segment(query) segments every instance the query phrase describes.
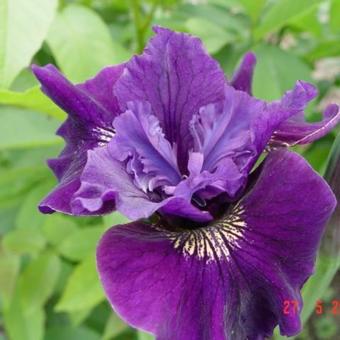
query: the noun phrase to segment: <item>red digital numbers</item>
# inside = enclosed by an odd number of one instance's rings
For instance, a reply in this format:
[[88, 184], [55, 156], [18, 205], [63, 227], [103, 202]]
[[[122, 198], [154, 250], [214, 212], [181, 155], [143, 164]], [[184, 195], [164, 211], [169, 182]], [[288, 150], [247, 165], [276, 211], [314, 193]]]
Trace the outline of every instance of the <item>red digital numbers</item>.
[[323, 303], [323, 301], [319, 300], [317, 300], [315, 307], [315, 312], [318, 316], [319, 315], [323, 314], [324, 310]]
[[283, 313], [286, 315], [294, 315], [298, 314], [299, 310], [299, 305], [297, 300], [284, 300]]
[[[327, 304], [321, 300], [317, 300], [314, 311], [316, 315], [322, 315], [326, 313], [328, 313], [334, 315], [340, 315], [340, 300], [334, 300]], [[297, 315], [300, 311], [299, 304], [297, 300], [284, 300], [283, 305], [283, 314], [289, 316]]]
[[333, 300], [332, 303], [332, 314], [335, 315], [340, 315], [340, 300]]
[[[333, 300], [330, 304], [326, 304], [321, 300], [316, 301], [316, 302], [314, 311], [316, 315], [321, 315], [327, 313], [329, 313], [335, 315], [340, 315], [340, 300]], [[284, 300], [283, 303], [283, 314], [286, 315], [290, 315], [290, 316], [298, 314], [300, 310], [299, 308], [299, 304], [297, 300]]]
[[330, 308], [327, 304], [326, 306], [323, 301], [319, 300], [318, 300], [315, 307], [315, 312], [318, 316], [319, 315], [326, 313], [329, 313], [335, 315], [340, 315], [340, 300], [335, 300], [331, 301], [331, 306]]

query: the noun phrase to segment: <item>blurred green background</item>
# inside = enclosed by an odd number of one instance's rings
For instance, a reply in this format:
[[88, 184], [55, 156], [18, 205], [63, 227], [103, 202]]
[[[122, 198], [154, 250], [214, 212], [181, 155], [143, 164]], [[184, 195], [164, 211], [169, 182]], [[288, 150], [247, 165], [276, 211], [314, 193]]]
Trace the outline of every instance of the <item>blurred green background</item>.
[[[322, 111], [329, 102], [340, 102], [340, 0], [294, 0], [130, 0], [0, 0], [0, 340], [66, 340], [153, 339], [149, 336], [129, 328], [112, 312], [105, 298], [95, 270], [94, 254], [96, 244], [103, 231], [112, 225], [126, 221], [123, 216], [114, 214], [101, 218], [74, 218], [57, 214], [47, 216], [37, 213], [37, 203], [57, 182], [45, 164], [46, 159], [57, 155], [64, 143], [54, 132], [65, 117], [64, 113], [43, 95], [29, 69], [31, 63], [41, 64], [54, 63], [74, 82], [80, 82], [92, 76], [104, 66], [125, 61], [134, 53], [140, 52], [151, 35], [151, 25], [157, 24], [196, 35], [202, 39], [208, 51], [218, 60], [229, 78], [244, 51], [253, 50], [258, 58], [254, 84], [254, 95], [266, 99], [278, 98], [299, 79], [313, 82], [320, 89], [320, 96], [307, 108], [310, 120], [319, 119]], [[304, 331], [298, 339], [340, 339], [340, 304], [337, 316], [330, 313], [333, 300], [340, 300], [340, 277], [336, 273], [340, 259], [335, 257], [336, 251], [319, 257], [317, 275], [305, 287]], [[317, 171], [323, 173], [336, 131], [312, 145], [295, 150], [305, 156]], [[314, 313], [314, 305], [317, 298], [323, 298], [326, 311], [321, 316]]]

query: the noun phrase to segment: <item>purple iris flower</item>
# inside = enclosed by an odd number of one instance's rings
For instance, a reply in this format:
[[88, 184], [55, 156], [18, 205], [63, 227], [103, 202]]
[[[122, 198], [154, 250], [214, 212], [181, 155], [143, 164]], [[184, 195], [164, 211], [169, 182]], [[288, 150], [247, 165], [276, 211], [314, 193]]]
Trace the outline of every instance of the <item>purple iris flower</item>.
[[[252, 75], [256, 60], [252, 53], [246, 54], [232, 80], [227, 80], [219, 66], [205, 51], [199, 39], [156, 26], [155, 33], [142, 55], [134, 57], [125, 64], [105, 68], [95, 78], [74, 86], [51, 65], [33, 68], [44, 92], [69, 115], [57, 133], [66, 140], [66, 146], [57, 159], [50, 160], [49, 164], [60, 183], [41, 203], [40, 209], [44, 214], [58, 211], [72, 215], [102, 214], [117, 210], [135, 222], [116, 226], [106, 232], [99, 244], [97, 252], [97, 265], [106, 294], [116, 312], [131, 325], [155, 334], [158, 339], [194, 340], [199, 339], [263, 339], [272, 335], [273, 329], [279, 324], [281, 334], [289, 336], [299, 333], [301, 327], [299, 315], [302, 305], [300, 289], [312, 273], [317, 250], [325, 225], [336, 205], [336, 199], [328, 185], [300, 155], [288, 150], [288, 146], [312, 142], [328, 133], [340, 120], [339, 108], [332, 104], [326, 109], [323, 120], [315, 123], [305, 122], [303, 109], [318, 94], [311, 84], [300, 81], [278, 101], [266, 102], [251, 96]], [[286, 299], [299, 301], [299, 312], [286, 315], [283, 310]], [[266, 157], [258, 166], [257, 161], [266, 149]]]

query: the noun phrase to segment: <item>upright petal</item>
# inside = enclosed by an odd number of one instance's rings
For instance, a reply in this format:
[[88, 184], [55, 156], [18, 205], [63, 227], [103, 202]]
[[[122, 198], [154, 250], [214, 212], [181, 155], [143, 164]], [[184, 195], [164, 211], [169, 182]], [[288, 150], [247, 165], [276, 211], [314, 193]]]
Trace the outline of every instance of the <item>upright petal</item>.
[[178, 147], [179, 168], [186, 170], [187, 151], [190, 147], [191, 137], [188, 131], [188, 124], [193, 114], [197, 113], [200, 107], [223, 99], [224, 92], [225, 77], [217, 62], [212, 59], [203, 48], [200, 40], [183, 33], [177, 33], [161, 27], [154, 27], [156, 36], [152, 38], [141, 56], [136, 56], [127, 63], [125, 72], [115, 86], [115, 92], [124, 110], [127, 102], [136, 100], [149, 102], [154, 113], [158, 118], [167, 139]]
[[[228, 159], [234, 163], [239, 170], [238, 183], [234, 181], [236, 176], [231, 179], [233, 183], [228, 183], [228, 180], [224, 179], [225, 189], [230, 196], [237, 194], [238, 190], [243, 188], [246, 183], [247, 176], [258, 158], [265, 148], [273, 133], [279, 125], [290, 117], [302, 111], [307, 104], [315, 96], [315, 90], [312, 85], [302, 82], [297, 82], [293, 90], [289, 91], [278, 101], [268, 103], [253, 97], [243, 91], [239, 91], [230, 86], [226, 86], [224, 102], [217, 103], [201, 108], [199, 114], [194, 115], [190, 123], [190, 128], [194, 141], [194, 148], [196, 152], [201, 152], [204, 156], [202, 171], [206, 170], [212, 173]], [[232, 191], [227, 189], [232, 187]]]
[[55, 211], [60, 211], [66, 213], [71, 213], [70, 201], [72, 196], [78, 189], [80, 184], [79, 177], [86, 162], [86, 151], [105, 144], [112, 138], [114, 133], [112, 125], [113, 120], [119, 113], [118, 103], [113, 94], [113, 85], [121, 74], [123, 69], [123, 65], [105, 68], [95, 77], [82, 84], [73, 85], [51, 64], [44, 67], [32, 66], [33, 71], [41, 83], [43, 92], [70, 115], [56, 133], [65, 139], [66, 146], [57, 159], [49, 160], [48, 164], [54, 172], [60, 183], [41, 203], [39, 207], [43, 213], [51, 213]]
[[253, 74], [256, 63], [256, 56], [251, 52], [247, 52], [244, 56], [239, 67], [234, 74], [232, 79], [231, 84], [235, 89], [240, 90], [246, 92], [251, 95], [252, 91], [252, 84]]
[[[176, 231], [165, 229], [161, 222], [155, 225], [136, 222], [111, 228], [100, 241], [97, 252], [97, 266], [106, 293], [113, 307], [122, 318], [133, 326], [155, 334], [160, 340], [181, 339], [224, 340], [253, 339], [264, 339], [271, 336], [276, 325], [280, 326], [281, 334], [291, 336], [300, 332], [301, 288], [313, 271], [315, 257], [324, 226], [336, 204], [334, 196], [325, 181], [298, 155], [285, 151], [277, 151], [269, 155], [258, 178], [245, 198], [232, 207], [227, 215], [220, 220], [198, 229], [187, 229]], [[285, 301], [296, 301], [297, 307], [285, 311]]]

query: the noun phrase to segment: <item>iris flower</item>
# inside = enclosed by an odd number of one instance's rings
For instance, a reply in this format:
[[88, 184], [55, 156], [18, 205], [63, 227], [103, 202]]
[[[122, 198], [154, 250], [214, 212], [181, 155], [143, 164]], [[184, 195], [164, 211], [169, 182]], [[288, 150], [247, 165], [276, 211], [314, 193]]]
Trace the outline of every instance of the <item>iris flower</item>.
[[[74, 215], [100, 215], [117, 210], [134, 222], [111, 227], [102, 238], [97, 248], [97, 266], [105, 292], [114, 310], [129, 324], [156, 335], [159, 340], [263, 339], [271, 335], [278, 324], [282, 335], [292, 336], [300, 331], [301, 287], [312, 273], [317, 250], [325, 225], [336, 205], [336, 199], [329, 186], [301, 156], [289, 150], [289, 146], [313, 142], [330, 131], [340, 119], [337, 105], [329, 105], [321, 122], [308, 123], [304, 118], [304, 108], [318, 93], [311, 84], [300, 81], [278, 101], [266, 102], [251, 95], [252, 75], [256, 60], [252, 53], [247, 53], [231, 80], [227, 80], [218, 63], [207, 54], [198, 38], [155, 26], [155, 34], [142, 54], [121, 65], [106, 67], [97, 76], [81, 84], [73, 85], [51, 65], [32, 68], [41, 83], [43, 92], [69, 114], [57, 133], [66, 140], [66, 146], [58, 158], [48, 161], [60, 184], [41, 202], [40, 209], [44, 214], [56, 211]], [[297, 313], [284, 314], [285, 300], [298, 301], [299, 309]]]

